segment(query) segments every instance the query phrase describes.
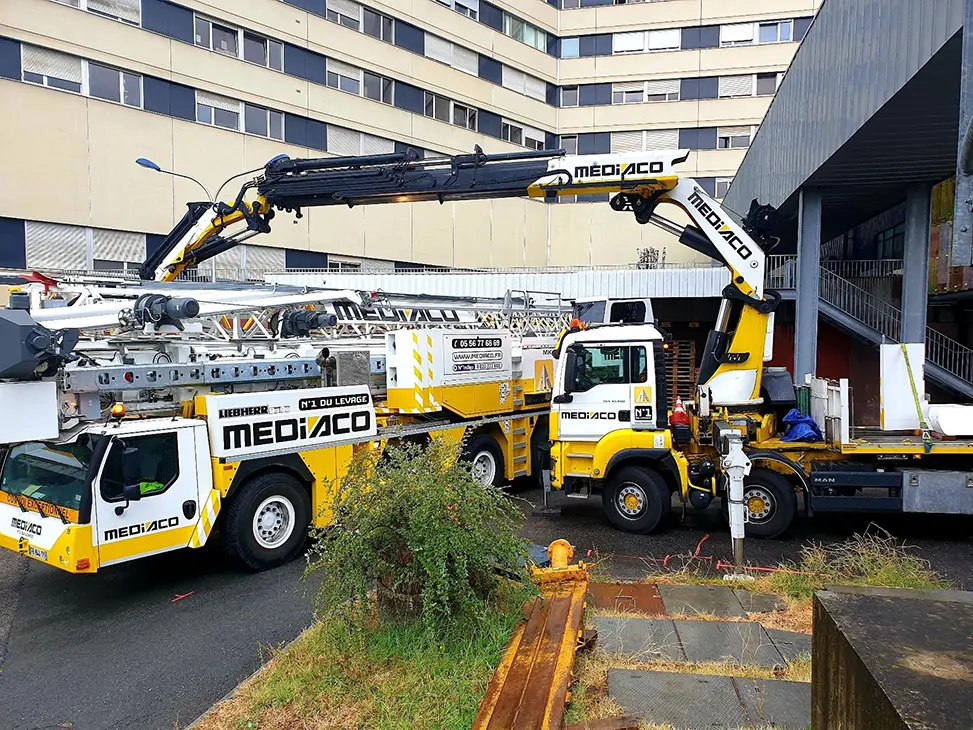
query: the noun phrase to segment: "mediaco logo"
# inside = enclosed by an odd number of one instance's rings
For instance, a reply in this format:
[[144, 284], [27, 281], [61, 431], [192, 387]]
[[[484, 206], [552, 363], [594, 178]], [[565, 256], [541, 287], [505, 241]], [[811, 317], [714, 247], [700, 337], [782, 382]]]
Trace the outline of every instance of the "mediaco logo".
[[565, 411], [559, 416], [563, 419], [584, 420], [617, 420], [617, 414], [613, 412], [591, 412]]
[[19, 518], [14, 517], [11, 521], [11, 526], [20, 533], [28, 535], [39, 536], [42, 534], [42, 526]]
[[641, 162], [600, 164], [596, 162], [589, 165], [579, 165], [574, 168], [574, 176], [577, 181], [594, 178], [608, 178], [632, 176], [641, 176], [661, 173], [664, 169], [664, 163], [660, 161], [643, 161]]
[[117, 539], [131, 537], [154, 532], [178, 526], [179, 522], [178, 516], [172, 516], [170, 517], [111, 529], [105, 531], [104, 536], [105, 541], [109, 541]]
[[[689, 196], [688, 200], [704, 217], [706, 221], [716, 232], [722, 238], [727, 241], [731, 248], [744, 260], [748, 260], [753, 253], [750, 249], [728, 226], [719, 213], [712, 209], [708, 203], [701, 197], [699, 189], [695, 189]], [[757, 265], [755, 260], [752, 265]]]

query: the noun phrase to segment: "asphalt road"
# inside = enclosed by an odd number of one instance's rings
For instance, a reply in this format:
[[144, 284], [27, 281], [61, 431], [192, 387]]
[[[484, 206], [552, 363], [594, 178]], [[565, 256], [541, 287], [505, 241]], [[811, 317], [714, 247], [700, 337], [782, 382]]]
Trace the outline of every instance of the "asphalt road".
[[[264, 574], [243, 573], [225, 564], [217, 551], [208, 548], [200, 552], [187, 550], [105, 570], [93, 576], [71, 576], [5, 552], [0, 558], [0, 730], [41, 730], [68, 727], [78, 730], [169, 730], [185, 727], [260, 665], [269, 648], [292, 640], [311, 621], [313, 598], [302, 579], [303, 561]], [[560, 516], [536, 516], [525, 501], [525, 535], [542, 546], [561, 536], [573, 542], [580, 558], [597, 559], [619, 578], [631, 578], [662, 567], [677, 568], [688, 562], [703, 567], [731, 557], [729, 536], [718, 509], [689, 514], [680, 522], [677, 509], [667, 531], [655, 536], [632, 536], [611, 528], [601, 511], [600, 499], [565, 500]], [[893, 517], [874, 520], [910, 545], [937, 570], [959, 586], [973, 590], [973, 519]], [[785, 540], [747, 542], [747, 560], [767, 567], [796, 558], [806, 541], [837, 542], [869, 527], [872, 517], [830, 518], [799, 521]], [[515, 496], [540, 505], [539, 491], [520, 491]]]

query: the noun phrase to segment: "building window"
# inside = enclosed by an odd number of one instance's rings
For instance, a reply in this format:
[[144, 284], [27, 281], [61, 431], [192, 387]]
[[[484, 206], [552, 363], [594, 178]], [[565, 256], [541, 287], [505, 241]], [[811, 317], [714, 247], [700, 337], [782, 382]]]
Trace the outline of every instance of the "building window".
[[529, 127], [524, 127], [523, 138], [524, 136], [524, 146], [534, 150], [544, 150], [545, 146], [545, 133], [539, 130], [533, 129]]
[[327, 62], [327, 67], [326, 82], [328, 86], [350, 93], [357, 95], [361, 95], [362, 80], [362, 70], [352, 65], [336, 61], [328, 57]]
[[746, 148], [750, 146], [751, 138], [753, 131], [751, 127], [724, 127], [717, 130], [717, 149], [733, 149]]
[[615, 33], [612, 38], [613, 54], [644, 52], [645, 48], [645, 32], [631, 32], [627, 33]]
[[84, 10], [113, 19], [123, 21], [135, 25], [140, 25], [140, 0], [55, 0], [55, 2]]
[[326, 7], [326, 18], [331, 21], [355, 30], [361, 30], [362, 7], [358, 4], [349, 0], [328, 0]]
[[716, 191], [715, 198], [721, 199], [725, 197], [733, 180], [733, 177], [722, 177], [724, 178], [716, 177]]
[[195, 16], [195, 41], [196, 45], [230, 56], [239, 57], [239, 41], [240, 31], [200, 16]]
[[22, 77], [23, 81], [82, 94], [83, 64], [82, 59], [70, 55], [28, 45], [22, 43]]
[[645, 101], [645, 86], [644, 82], [629, 83], [613, 83], [612, 100], [613, 104], [641, 103]]
[[566, 86], [561, 88], [561, 107], [574, 107], [579, 105], [579, 87], [575, 85], [576, 86]]
[[681, 47], [681, 29], [675, 28], [676, 29], [657, 30], [648, 32], [648, 49], [651, 51], [658, 51], [679, 50]]
[[757, 96], [770, 96], [776, 94], [782, 74], [776, 73], [764, 73], [756, 75], [756, 83], [755, 87]]
[[580, 8], [581, 4], [580, 0], [562, 0], [561, 9], [571, 9]]
[[904, 227], [904, 222], [882, 231], [875, 235], [875, 241], [876, 257], [879, 259], [898, 259], [903, 257], [904, 253], [904, 240], [905, 236]]
[[719, 78], [718, 83], [718, 94], [720, 98], [743, 97], [753, 96], [754, 81], [754, 77], [751, 73], [747, 75], [725, 76]]
[[673, 79], [671, 80], [659, 80], [646, 82], [646, 101], [650, 102], [673, 101], [678, 101], [680, 98], [680, 79]]
[[777, 22], [763, 23], [759, 24], [758, 42], [762, 44], [767, 43], [790, 42], [793, 38], [793, 25], [791, 20]]
[[750, 45], [754, 42], [754, 23], [739, 23], [737, 24], [728, 24], [720, 26], [720, 46]]
[[88, 61], [88, 88], [90, 96], [123, 104], [134, 107], [141, 108], [142, 104], [142, 79], [140, 75], [115, 69]]
[[505, 140], [515, 144], [522, 145], [523, 143], [523, 129], [522, 127], [504, 120], [501, 126], [501, 137]]
[[504, 34], [539, 50], [546, 52], [547, 46], [547, 35], [544, 31], [521, 19], [506, 12], [503, 13], [504, 21], [503, 25], [504, 29]]
[[364, 33], [379, 39], [390, 43], [394, 42], [393, 33], [393, 22], [391, 18], [373, 11], [367, 8], [363, 8], [363, 29]]
[[579, 46], [579, 38], [577, 37], [561, 38], [561, 58], [578, 58], [580, 49]]
[[333, 271], [360, 271], [362, 267], [360, 262], [337, 260], [333, 260], [329, 255], [328, 266], [328, 270]]
[[446, 64], [458, 70], [477, 76], [479, 72], [479, 57], [477, 53], [429, 33], [424, 34], [424, 55], [435, 60]]
[[477, 109], [456, 103], [446, 97], [426, 91], [425, 96], [424, 115], [445, 122], [454, 124], [475, 131], [477, 123]]
[[196, 105], [197, 121], [201, 123], [239, 131], [240, 127], [240, 112], [241, 102], [226, 97], [197, 90], [196, 95]]
[[282, 70], [283, 44], [248, 32], [243, 32], [243, 56], [244, 60], [276, 70]]
[[439, 3], [456, 11], [474, 20], [478, 20], [479, 0], [435, 0]]
[[363, 82], [364, 96], [368, 98], [388, 104], [393, 104], [393, 81], [368, 72], [363, 72]]
[[248, 133], [283, 141], [283, 114], [278, 111], [271, 110], [255, 105], [244, 103], [244, 131]]
[[565, 154], [572, 155], [576, 155], [578, 152], [578, 137], [574, 134], [569, 136], [562, 136], [560, 139], [560, 146], [565, 150]]

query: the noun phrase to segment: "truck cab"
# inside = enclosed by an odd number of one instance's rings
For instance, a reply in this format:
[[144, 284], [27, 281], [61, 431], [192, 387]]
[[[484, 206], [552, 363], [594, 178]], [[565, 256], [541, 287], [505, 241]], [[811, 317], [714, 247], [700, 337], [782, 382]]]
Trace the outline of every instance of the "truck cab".
[[213, 481], [206, 424], [196, 419], [161, 419], [118, 420], [112, 423], [86, 426], [58, 440], [21, 442], [5, 448], [0, 467], [0, 545], [70, 572], [95, 572], [99, 567], [197, 544], [205, 510], [212, 510]]
[[576, 319], [585, 324], [628, 323], [632, 324], [649, 323], [654, 322], [654, 315], [650, 298], [636, 298], [620, 299], [605, 297], [588, 297], [575, 300], [572, 310], [572, 319]]

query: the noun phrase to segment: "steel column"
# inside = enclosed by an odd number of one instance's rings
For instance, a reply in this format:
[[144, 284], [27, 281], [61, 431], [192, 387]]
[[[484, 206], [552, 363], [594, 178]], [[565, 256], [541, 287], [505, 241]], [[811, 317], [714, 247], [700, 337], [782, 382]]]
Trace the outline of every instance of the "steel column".
[[959, 140], [957, 157], [954, 214], [950, 260], [952, 266], [973, 266], [973, 128], [971, 124], [973, 120], [973, 0], [966, 0], [963, 33], [960, 90], [959, 125]]
[[904, 244], [900, 341], [906, 343], [925, 343], [927, 305], [928, 303], [928, 273], [929, 269], [931, 185], [923, 183], [908, 186], [906, 203], [905, 238]]
[[814, 375], [816, 371], [820, 277], [820, 262], [822, 235], [822, 197], [820, 189], [802, 188], [799, 197], [796, 309], [794, 344], [794, 378], [796, 383], [803, 383], [807, 374]]

